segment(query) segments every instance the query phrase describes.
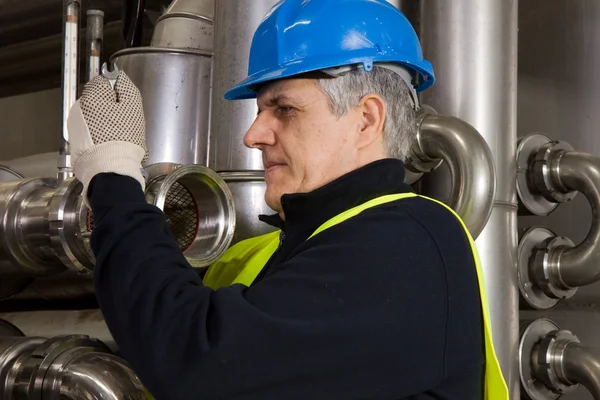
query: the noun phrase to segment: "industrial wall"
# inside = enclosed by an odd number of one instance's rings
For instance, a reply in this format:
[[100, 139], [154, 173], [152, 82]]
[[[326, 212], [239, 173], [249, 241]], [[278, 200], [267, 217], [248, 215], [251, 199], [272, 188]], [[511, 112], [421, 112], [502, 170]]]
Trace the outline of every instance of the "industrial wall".
[[59, 88], [1, 98], [0, 99], [0, 137], [2, 141], [0, 148], [0, 160], [7, 160], [30, 155], [58, 150], [61, 125], [61, 92]]

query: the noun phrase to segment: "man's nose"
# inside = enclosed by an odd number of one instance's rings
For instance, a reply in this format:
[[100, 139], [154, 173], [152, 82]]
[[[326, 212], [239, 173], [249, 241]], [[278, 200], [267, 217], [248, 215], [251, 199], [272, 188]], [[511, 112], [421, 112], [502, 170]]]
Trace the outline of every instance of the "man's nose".
[[257, 117], [247, 132], [244, 137], [244, 145], [250, 148], [257, 148], [262, 150], [264, 146], [273, 146], [276, 141], [273, 123], [265, 113], [260, 113]]

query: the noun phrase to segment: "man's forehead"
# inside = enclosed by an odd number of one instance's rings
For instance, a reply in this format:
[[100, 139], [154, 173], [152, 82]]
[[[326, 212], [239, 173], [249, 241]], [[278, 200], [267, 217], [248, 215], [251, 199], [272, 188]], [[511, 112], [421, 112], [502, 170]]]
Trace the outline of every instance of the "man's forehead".
[[257, 99], [258, 104], [263, 104], [274, 103], [286, 100], [286, 101], [299, 102], [303, 101], [311, 89], [316, 88], [316, 83], [315, 79], [302, 78], [298, 79], [284, 79], [268, 83], [259, 89]]

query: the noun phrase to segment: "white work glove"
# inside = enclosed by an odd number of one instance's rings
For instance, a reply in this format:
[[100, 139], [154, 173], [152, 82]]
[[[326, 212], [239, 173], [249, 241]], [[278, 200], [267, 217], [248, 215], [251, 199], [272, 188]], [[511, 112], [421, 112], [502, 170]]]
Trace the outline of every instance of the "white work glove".
[[145, 180], [141, 171], [141, 164], [147, 156], [145, 132], [145, 121], [141, 95], [138, 89], [125, 73], [120, 71], [113, 90], [108, 79], [101, 75], [97, 76], [86, 85], [81, 96], [71, 108], [67, 122], [72, 164], [75, 176], [84, 186], [82, 194], [85, 204], [89, 207], [87, 193], [90, 182], [95, 175], [102, 173], [112, 173], [133, 177], [145, 190]]

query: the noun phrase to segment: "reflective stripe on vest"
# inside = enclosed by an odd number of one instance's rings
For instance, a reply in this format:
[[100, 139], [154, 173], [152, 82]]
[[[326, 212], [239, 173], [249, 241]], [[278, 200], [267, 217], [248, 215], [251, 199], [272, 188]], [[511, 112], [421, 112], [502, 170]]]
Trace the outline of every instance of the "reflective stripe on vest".
[[[476, 266], [482, 304], [485, 336], [486, 365], [485, 380], [485, 400], [509, 400], [508, 392], [493, 345], [491, 330], [489, 309], [482, 268], [475, 244], [467, 228], [461, 218], [450, 208], [440, 201], [411, 193], [398, 194], [381, 196], [344, 212], [330, 219], [322, 225], [310, 236], [308, 240], [323, 231], [349, 219], [372, 207], [407, 198], [420, 197], [438, 203], [450, 211], [460, 222], [468, 238], [474, 258]], [[216, 289], [234, 284], [251, 285], [267, 262], [278, 248], [280, 231], [276, 231], [240, 242], [231, 247], [220, 259], [209, 268], [203, 280], [206, 286]]]

